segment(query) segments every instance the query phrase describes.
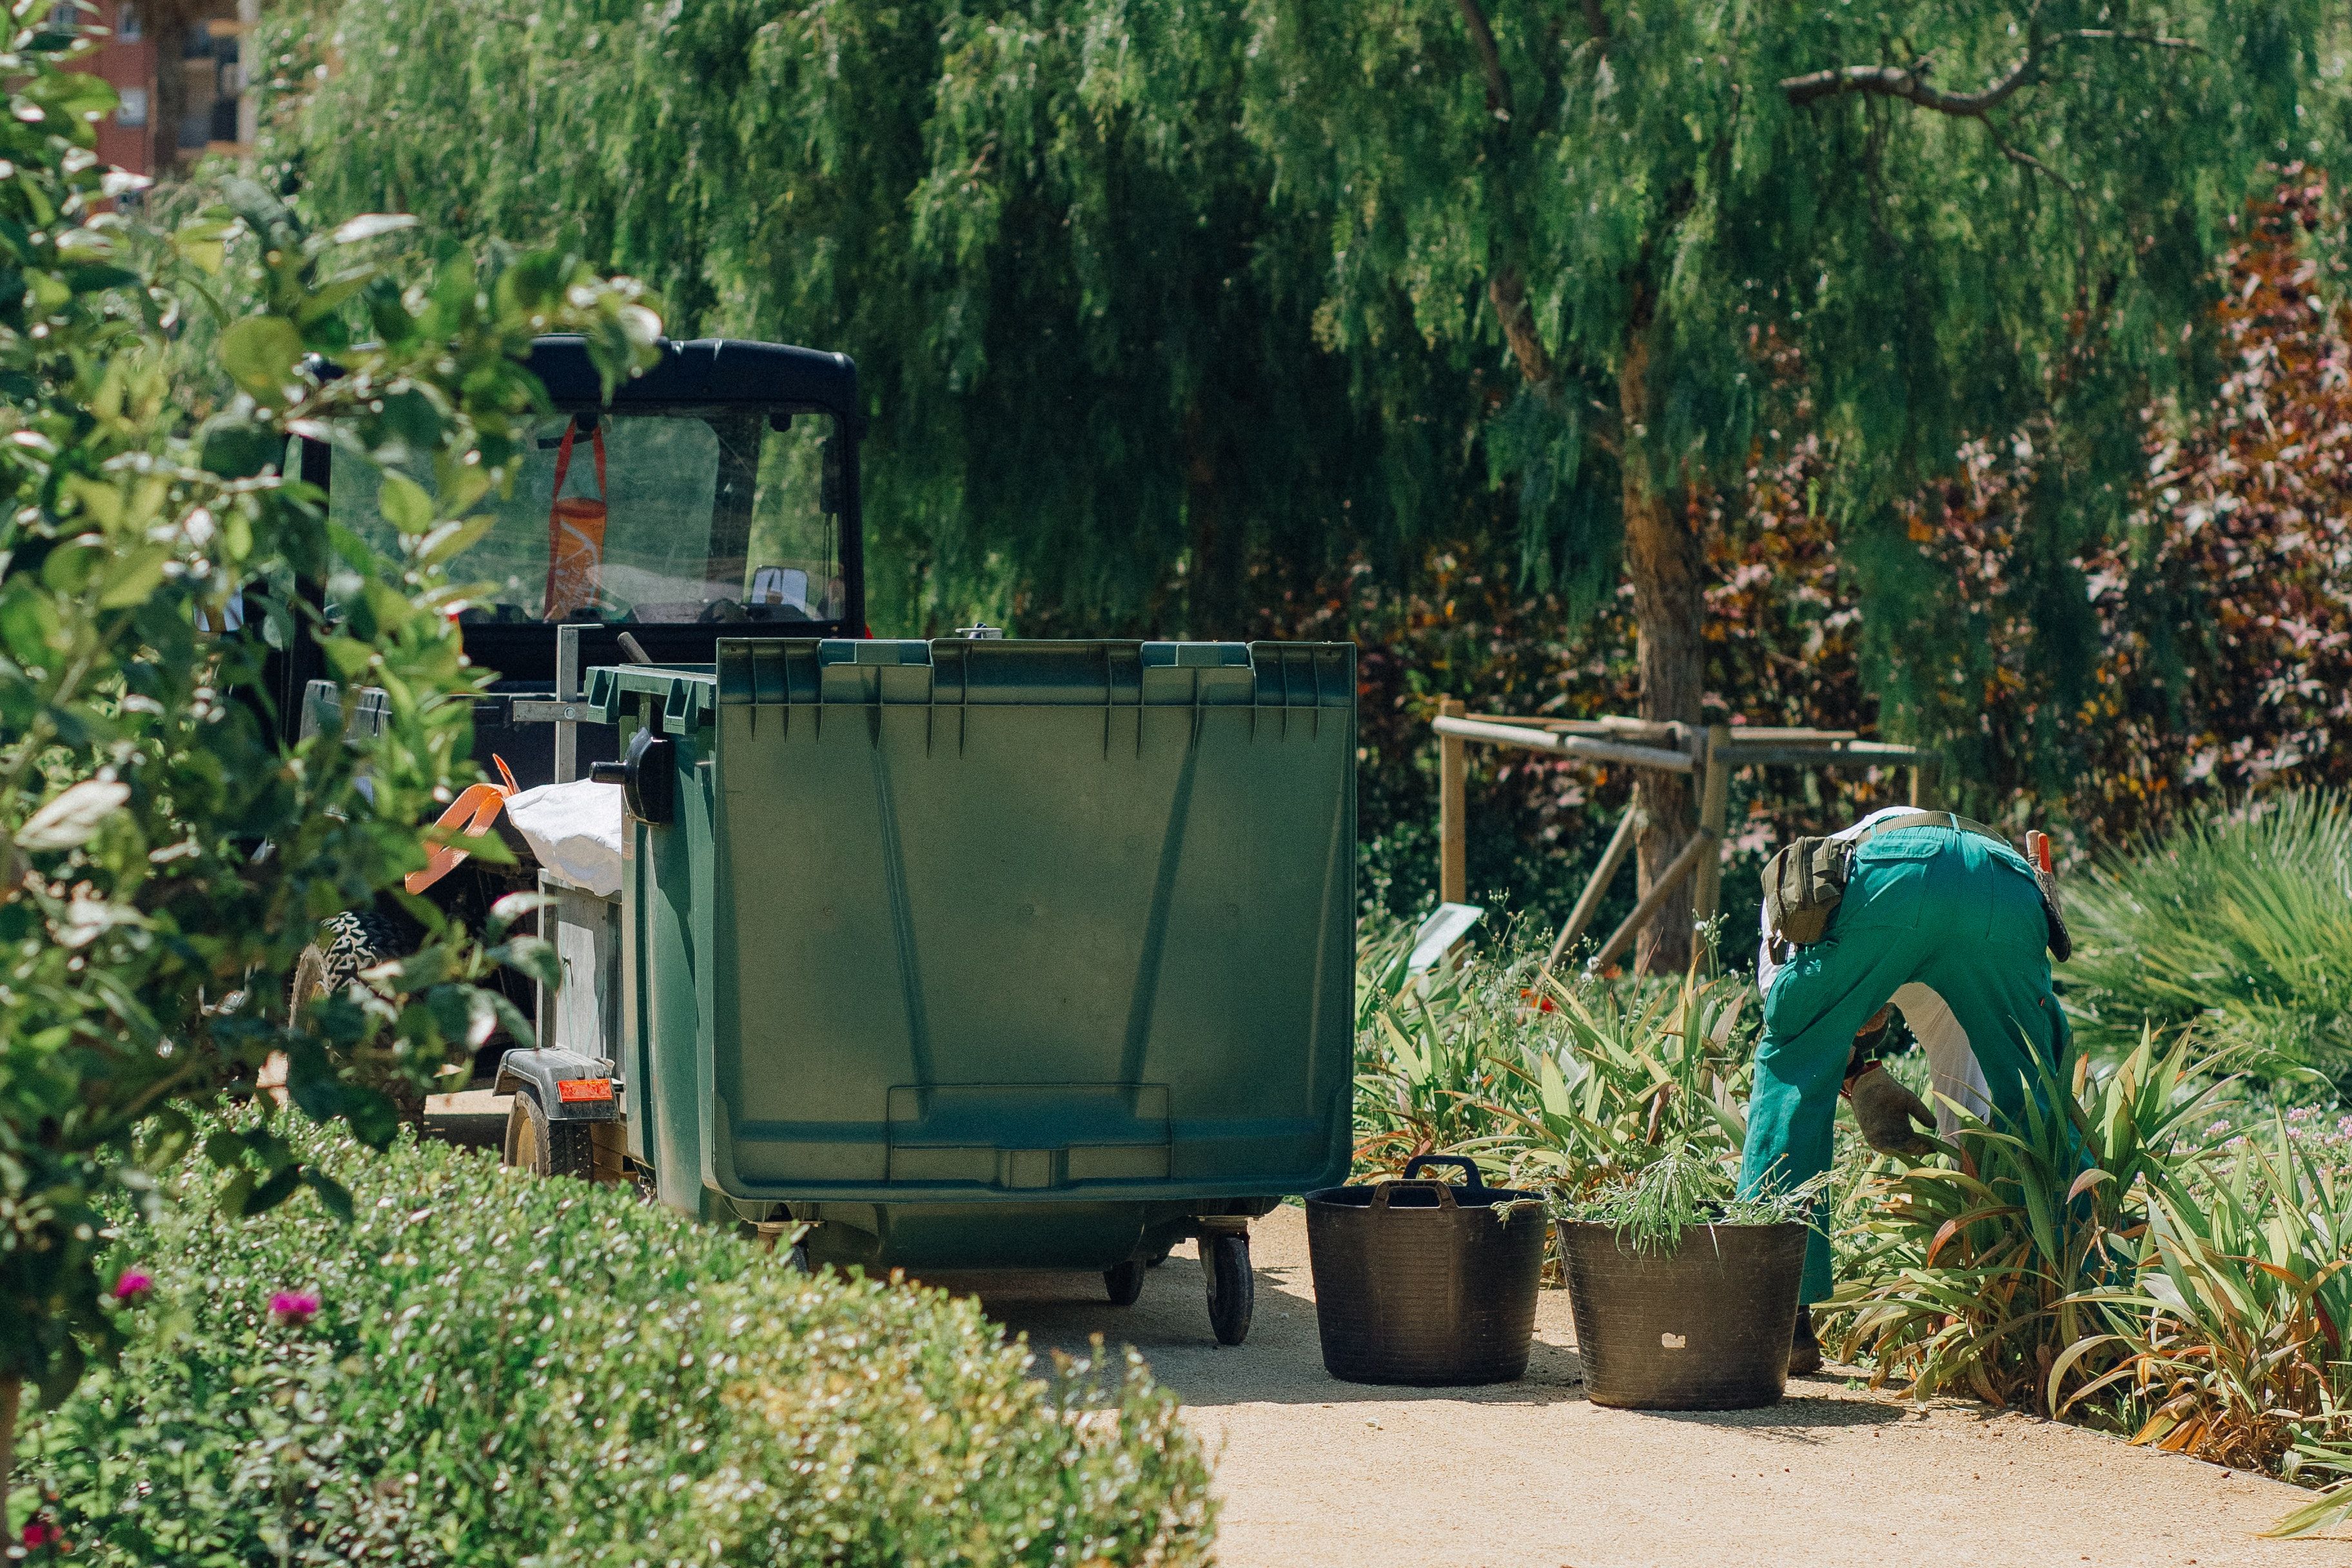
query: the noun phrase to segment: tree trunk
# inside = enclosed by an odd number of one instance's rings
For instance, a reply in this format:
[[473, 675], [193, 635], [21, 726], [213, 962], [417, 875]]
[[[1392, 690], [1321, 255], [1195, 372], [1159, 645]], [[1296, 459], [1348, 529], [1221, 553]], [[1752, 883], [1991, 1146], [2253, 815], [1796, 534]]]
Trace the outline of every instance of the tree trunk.
[[[1641, 716], [1644, 721], [1699, 723], [1704, 682], [1702, 543], [1676, 485], [1654, 469], [1647, 436], [1652, 413], [1647, 311], [1637, 310], [1627, 335], [1619, 374], [1624, 548], [1637, 625]], [[1696, 826], [1691, 777], [1645, 769], [1637, 773], [1635, 798], [1647, 818], [1638, 840], [1639, 887], [1644, 895], [1687, 842]], [[1685, 879], [1640, 935], [1635, 965], [1641, 973], [1680, 973], [1692, 960], [1694, 921], [1691, 880]]]
[[181, 125], [189, 110], [184, 58], [186, 35], [194, 23], [190, 6], [168, 3], [143, 6], [146, 31], [155, 55], [155, 79], [150, 118], [154, 163], [152, 174], [160, 177], [173, 174], [179, 165]]
[[1190, 556], [1186, 592], [1186, 635], [1197, 640], [1238, 639], [1247, 636], [1244, 604], [1248, 560], [1244, 521], [1229, 507], [1213, 443], [1197, 406], [1187, 413], [1184, 428]]

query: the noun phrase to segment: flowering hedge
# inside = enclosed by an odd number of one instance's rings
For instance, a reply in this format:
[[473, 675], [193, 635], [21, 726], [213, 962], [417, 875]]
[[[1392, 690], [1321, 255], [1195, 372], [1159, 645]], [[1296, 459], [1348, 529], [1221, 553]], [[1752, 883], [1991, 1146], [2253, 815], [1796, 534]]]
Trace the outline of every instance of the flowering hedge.
[[199, 1203], [129, 1227], [113, 1251], [110, 1308], [129, 1331], [119, 1366], [94, 1370], [59, 1408], [30, 1413], [13, 1519], [30, 1562], [94, 1565], [201, 1563], [470, 1564], [795, 1563], [1187, 1564], [1210, 1559], [1209, 1473], [1198, 1446], [1137, 1363], [1066, 1368], [1047, 1378], [969, 1301], [928, 1289], [800, 1276], [753, 1247], [610, 1188], [522, 1176], [477, 1154], [406, 1142], [378, 1156], [328, 1135], [308, 1135], [313, 1155], [350, 1185], [356, 1219], [344, 1227], [307, 1197], [247, 1224], [224, 1224]]

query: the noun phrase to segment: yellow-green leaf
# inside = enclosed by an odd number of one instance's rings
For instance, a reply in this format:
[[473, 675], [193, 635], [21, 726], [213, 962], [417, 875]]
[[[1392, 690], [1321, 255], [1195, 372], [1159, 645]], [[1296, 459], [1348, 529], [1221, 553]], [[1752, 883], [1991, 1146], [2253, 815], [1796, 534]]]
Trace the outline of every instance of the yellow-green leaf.
[[258, 399], [274, 399], [291, 378], [305, 348], [295, 323], [281, 317], [264, 315], [240, 320], [222, 334], [218, 351], [223, 366], [240, 387]]

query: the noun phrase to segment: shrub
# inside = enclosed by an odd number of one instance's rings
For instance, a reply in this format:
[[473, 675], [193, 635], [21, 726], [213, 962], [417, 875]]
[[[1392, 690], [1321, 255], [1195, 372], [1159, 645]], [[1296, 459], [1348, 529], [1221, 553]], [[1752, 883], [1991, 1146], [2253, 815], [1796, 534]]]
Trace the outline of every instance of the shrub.
[[1954, 1391], [2053, 1415], [2066, 1408], [2065, 1378], [2088, 1384], [2124, 1358], [2116, 1335], [2128, 1321], [2126, 1296], [2137, 1272], [2151, 1194], [2186, 1207], [2188, 1173], [2179, 1142], [2210, 1100], [2199, 1059], [2186, 1039], [2162, 1049], [2147, 1037], [2112, 1072], [2095, 1079], [2077, 1057], [2072, 1090], [2046, 1082], [2047, 1109], [2028, 1100], [2021, 1124], [1998, 1126], [1964, 1117], [1952, 1163], [1916, 1163], [1877, 1185], [1863, 1226], [1871, 1241], [1855, 1253], [1830, 1308], [1850, 1313], [1843, 1354], [1870, 1353], [1875, 1363], [1874, 1384], [1904, 1378], [1919, 1396]]
[[1545, 971], [1541, 946], [1520, 946], [1507, 936], [1489, 951], [1475, 950], [1417, 978], [1404, 975], [1402, 939], [1375, 919], [1360, 936], [1357, 1131], [1359, 1164], [1393, 1170], [1416, 1152], [1466, 1153], [1513, 1182], [1559, 1184], [1579, 1192], [1614, 1184], [1672, 1143], [1713, 1156], [1736, 1154], [1742, 1139], [1751, 1040], [1742, 1015], [1753, 985], [1742, 976], [1704, 979], [1697, 971], [1677, 980], [1602, 979]]
[[[2228, 1086], [2225, 1058], [2202, 1054], [2185, 1037], [2162, 1049], [2148, 1035], [2118, 1063], [2095, 1076], [2079, 1058], [2070, 1096], [2051, 1086], [2052, 1115], [2030, 1109], [2022, 1126], [1997, 1129], [1969, 1119], [1959, 1131], [1957, 1163], [1919, 1164], [1862, 1194], [1864, 1245], [1831, 1305], [1850, 1313], [1843, 1352], [1875, 1359], [1874, 1383], [1906, 1379], [1916, 1395], [1956, 1392], [2097, 1425], [2145, 1444], [2318, 1485], [2352, 1473], [2352, 1366], [2342, 1334], [2352, 1315], [2352, 1173], [2328, 1163], [2331, 1141], [2274, 1109], [2269, 1127], [2229, 1139], [2232, 1122], [2211, 1118]], [[2336, 1489], [2282, 1521], [2273, 1534], [2305, 1534], [2352, 1516], [2352, 1485]]]
[[2098, 867], [2070, 891], [2069, 917], [2079, 948], [2068, 970], [2070, 995], [2086, 1046], [2127, 1046], [2147, 1022], [2164, 1029], [2194, 1022], [2214, 1042], [2253, 1049], [2282, 1066], [2304, 1063], [2341, 1079], [2352, 1072], [2352, 810], [2339, 794], [2295, 793], [2207, 819]]
[[[521, 361], [538, 333], [581, 331], [608, 388], [651, 360], [658, 322], [628, 283], [607, 283], [561, 253], [440, 254], [398, 271], [381, 241], [411, 220], [375, 215], [311, 234], [268, 192], [244, 181], [171, 233], [123, 200], [145, 182], [100, 164], [97, 126], [116, 102], [104, 81], [61, 67], [95, 47], [49, 26], [57, 8], [8, 0], [0, 63], [9, 110], [0, 125], [0, 1486], [21, 1384], [59, 1398], [91, 1357], [112, 1353], [117, 1323], [94, 1268], [101, 1207], [144, 1197], [193, 1137], [188, 1111], [251, 1088], [268, 1059], [284, 1054], [287, 1090], [302, 1115], [388, 1139], [394, 1105], [349, 1069], [360, 1049], [415, 1088], [501, 1026], [527, 1038], [528, 1022], [481, 980], [504, 962], [553, 983], [553, 952], [498, 919], [471, 932], [429, 920], [430, 939], [362, 991], [329, 999], [294, 1026], [278, 1005], [316, 921], [395, 888], [427, 855], [416, 825], [471, 774], [469, 693], [488, 678], [465, 661], [455, 619], [467, 591], [446, 574], [504, 481], [547, 395]], [[357, 745], [334, 731], [287, 745], [270, 679], [272, 650], [317, 655], [337, 680], [385, 693], [383, 727]], [[385, 553], [330, 521], [320, 490], [282, 468], [293, 437], [377, 460], [400, 543]], [[199, 1145], [226, 1176], [218, 1199], [229, 1213], [262, 1212], [305, 1187], [342, 1201], [270, 1125], [257, 1122]], [[191, 315], [211, 337], [215, 407], [200, 416], [170, 372]], [[295, 584], [327, 584], [339, 604], [332, 622]]]
[[611, 1188], [526, 1177], [479, 1156], [406, 1141], [372, 1158], [348, 1142], [305, 1134], [305, 1150], [350, 1185], [356, 1218], [345, 1228], [307, 1200], [242, 1225], [178, 1207], [126, 1231], [113, 1257], [152, 1279], [117, 1315], [135, 1321], [121, 1360], [30, 1423], [23, 1468], [39, 1494], [37, 1524], [74, 1563], [727, 1563], [1174, 1564], [1207, 1562], [1211, 1521], [1202, 1454], [1136, 1360], [1040, 1372], [967, 1300], [923, 1289], [793, 1272], [775, 1256]]

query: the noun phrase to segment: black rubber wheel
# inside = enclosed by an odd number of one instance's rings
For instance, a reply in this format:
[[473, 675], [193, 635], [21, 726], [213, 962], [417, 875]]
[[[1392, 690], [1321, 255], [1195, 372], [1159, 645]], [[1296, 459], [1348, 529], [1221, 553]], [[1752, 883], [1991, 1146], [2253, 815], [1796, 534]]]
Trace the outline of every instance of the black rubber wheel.
[[1202, 1237], [1201, 1245], [1210, 1320], [1218, 1342], [1233, 1347], [1243, 1343], [1248, 1332], [1254, 1310], [1254, 1282], [1246, 1234], [1219, 1234]]
[[1139, 1299], [1144, 1281], [1147, 1265], [1141, 1260], [1129, 1260], [1117, 1265], [1103, 1273], [1110, 1304], [1122, 1307], [1130, 1306]]
[[520, 1089], [512, 1098], [505, 1142], [504, 1163], [545, 1176], [570, 1176], [592, 1181], [594, 1171], [594, 1150], [591, 1124], [582, 1121], [550, 1122], [535, 1096]]

